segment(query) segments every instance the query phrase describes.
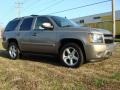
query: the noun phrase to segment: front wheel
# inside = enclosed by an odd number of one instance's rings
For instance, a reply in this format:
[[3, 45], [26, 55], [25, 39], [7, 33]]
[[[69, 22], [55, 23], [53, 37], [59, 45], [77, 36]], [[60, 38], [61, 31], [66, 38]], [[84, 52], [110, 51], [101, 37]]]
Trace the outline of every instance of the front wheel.
[[14, 43], [10, 43], [8, 49], [9, 57], [14, 60], [18, 58], [20, 53], [20, 51], [16, 43], [12, 42]]
[[73, 43], [69, 43], [65, 45], [61, 48], [60, 53], [60, 58], [63, 65], [68, 67], [75, 68], [73, 67], [78, 67], [83, 64], [84, 60], [83, 54], [81, 49], [80, 46], [76, 45], [78, 44]]

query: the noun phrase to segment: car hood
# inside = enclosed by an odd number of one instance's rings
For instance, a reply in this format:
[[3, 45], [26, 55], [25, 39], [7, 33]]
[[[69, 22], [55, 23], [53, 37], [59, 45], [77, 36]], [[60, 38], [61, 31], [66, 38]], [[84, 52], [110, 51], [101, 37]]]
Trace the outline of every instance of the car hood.
[[90, 32], [90, 28], [88, 27], [64, 27], [63, 30], [76, 31], [81, 31], [86, 32]]
[[113, 33], [108, 30], [104, 29], [92, 28], [91, 29], [91, 30], [94, 34], [94, 32], [98, 32], [104, 34], [111, 34]]
[[113, 33], [108, 30], [96, 28], [84, 27], [66, 27], [62, 30], [67, 30], [75, 32], [73, 31], [81, 31], [91, 33], [96, 33], [107, 34], [111, 34]]

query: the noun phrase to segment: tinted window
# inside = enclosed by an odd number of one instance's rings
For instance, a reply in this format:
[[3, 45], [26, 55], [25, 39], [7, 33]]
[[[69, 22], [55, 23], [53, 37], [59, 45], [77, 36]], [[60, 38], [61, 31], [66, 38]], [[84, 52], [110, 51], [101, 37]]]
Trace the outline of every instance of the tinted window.
[[84, 20], [80, 20], [80, 23], [84, 23]]
[[9, 22], [5, 30], [6, 31], [14, 31], [16, 28], [20, 20], [15, 20], [10, 22]]
[[71, 27], [75, 26], [75, 23], [73, 23], [69, 20], [65, 18], [62, 17], [52, 16], [52, 18], [59, 27]]
[[33, 18], [26, 18], [28, 19], [24, 19], [22, 25], [21, 23], [20, 29], [21, 31], [26, 30], [31, 30], [32, 22], [33, 22]]
[[35, 29], [45, 29], [43, 28], [42, 28], [42, 24], [46, 22], [49, 22], [50, 24], [50, 20], [48, 18], [44, 17], [38, 17], [36, 22]]
[[102, 17], [97, 16], [99, 17], [95, 17], [92, 19], [100, 19]]

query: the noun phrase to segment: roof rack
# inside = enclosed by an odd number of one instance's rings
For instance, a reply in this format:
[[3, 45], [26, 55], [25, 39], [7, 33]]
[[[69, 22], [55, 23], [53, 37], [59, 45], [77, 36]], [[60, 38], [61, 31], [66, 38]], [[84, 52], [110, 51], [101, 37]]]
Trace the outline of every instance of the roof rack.
[[37, 15], [29, 15], [32, 16], [39, 16]]
[[18, 18], [14, 18], [13, 20], [20, 19]]
[[16, 19], [20, 19], [18, 18], [13, 18]]

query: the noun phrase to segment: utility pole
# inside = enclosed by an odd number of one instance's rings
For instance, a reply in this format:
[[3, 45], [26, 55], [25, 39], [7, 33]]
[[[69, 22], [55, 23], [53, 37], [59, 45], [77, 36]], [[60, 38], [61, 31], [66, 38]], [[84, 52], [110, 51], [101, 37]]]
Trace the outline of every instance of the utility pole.
[[113, 37], [115, 40], [116, 32], [116, 25], [115, 12], [115, 0], [112, 0], [112, 18], [113, 30]]
[[17, 0], [16, 4], [15, 2], [16, 6], [17, 17], [20, 17], [21, 15], [21, 5], [24, 3], [22, 3], [18, 0]]

